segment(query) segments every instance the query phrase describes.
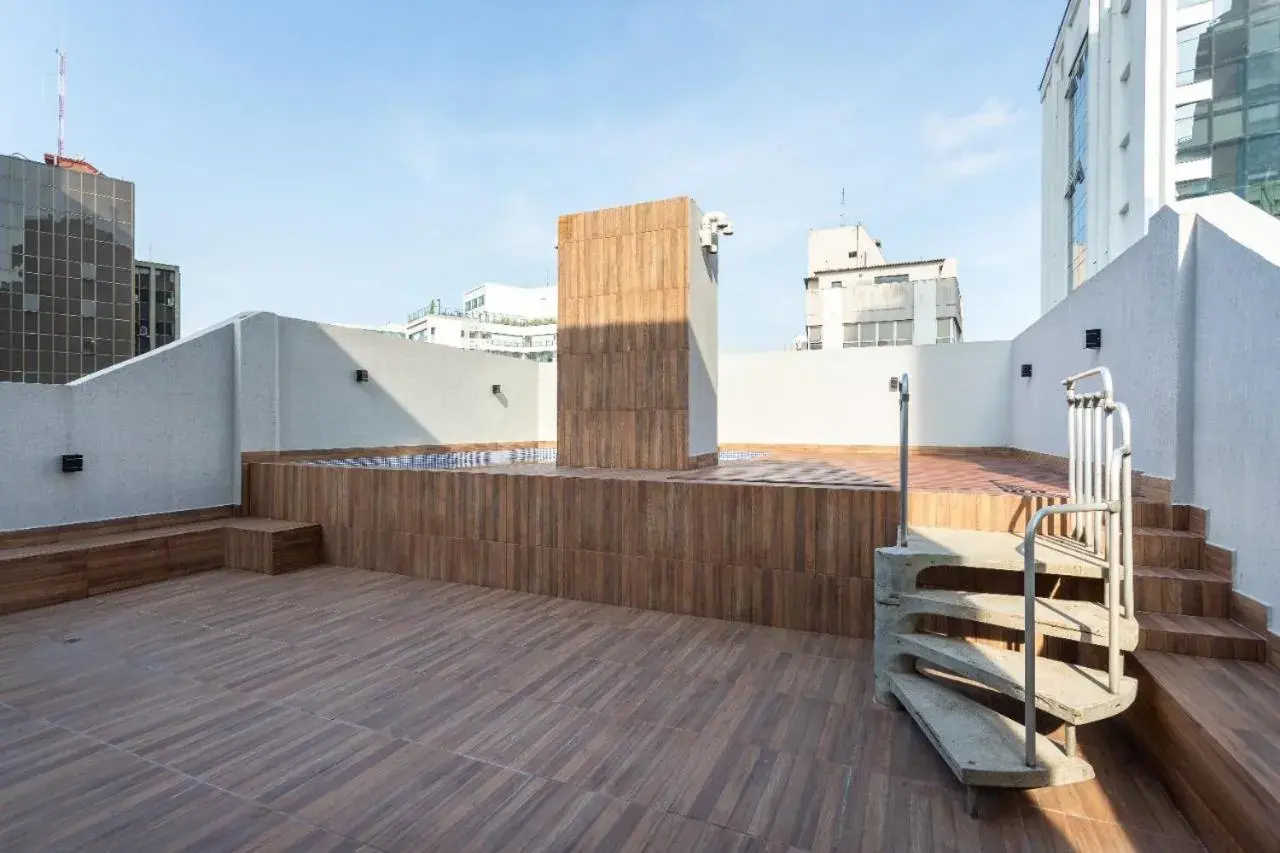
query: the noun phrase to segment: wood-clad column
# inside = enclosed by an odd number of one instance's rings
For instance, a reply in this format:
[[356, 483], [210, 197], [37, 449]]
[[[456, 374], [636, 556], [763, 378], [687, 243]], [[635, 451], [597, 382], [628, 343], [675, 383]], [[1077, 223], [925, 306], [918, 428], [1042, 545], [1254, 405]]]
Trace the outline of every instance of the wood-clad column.
[[559, 217], [558, 234], [558, 465], [569, 467], [682, 470], [716, 463], [716, 254], [702, 248], [698, 231], [702, 215], [693, 200], [684, 197]]

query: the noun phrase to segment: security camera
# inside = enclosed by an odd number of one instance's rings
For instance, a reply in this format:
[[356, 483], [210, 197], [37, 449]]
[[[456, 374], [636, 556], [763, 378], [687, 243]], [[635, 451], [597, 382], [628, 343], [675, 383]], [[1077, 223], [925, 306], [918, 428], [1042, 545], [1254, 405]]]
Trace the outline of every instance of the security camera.
[[720, 211], [712, 211], [707, 213], [702, 217], [699, 230], [700, 245], [711, 253], [718, 253], [718, 239], [720, 235], [731, 236], [734, 232], [733, 226], [727, 215]]

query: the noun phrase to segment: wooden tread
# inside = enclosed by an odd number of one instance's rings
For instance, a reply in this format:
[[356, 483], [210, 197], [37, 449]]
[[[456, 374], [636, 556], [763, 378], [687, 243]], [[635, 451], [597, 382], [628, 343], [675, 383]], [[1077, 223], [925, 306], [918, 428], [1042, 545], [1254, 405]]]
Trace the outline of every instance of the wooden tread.
[[1133, 656], [1141, 684], [1142, 698], [1130, 714], [1130, 730], [1141, 741], [1162, 772], [1174, 798], [1211, 850], [1280, 850], [1280, 688], [1280, 671], [1264, 664], [1140, 651]]
[[1137, 621], [1140, 627], [1139, 649], [1183, 655], [1257, 662], [1265, 662], [1267, 651], [1265, 638], [1228, 618], [1139, 612]]

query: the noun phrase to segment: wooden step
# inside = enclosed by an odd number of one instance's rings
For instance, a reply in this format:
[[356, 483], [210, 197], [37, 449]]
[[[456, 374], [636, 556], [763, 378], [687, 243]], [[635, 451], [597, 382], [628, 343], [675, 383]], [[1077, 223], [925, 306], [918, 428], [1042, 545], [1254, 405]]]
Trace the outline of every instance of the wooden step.
[[[1023, 596], [944, 590], [921, 590], [899, 596], [901, 615], [925, 613], [979, 622], [1000, 627], [1023, 630], [1025, 616]], [[1036, 629], [1041, 634], [1102, 646], [1108, 645], [1109, 621], [1107, 609], [1095, 602], [1044, 598], [1036, 598]], [[1118, 639], [1121, 649], [1128, 651], [1138, 647], [1138, 626], [1136, 621], [1121, 618], [1120, 623], [1121, 634]]]
[[308, 567], [320, 562], [320, 525], [255, 518], [222, 518], [213, 520], [88, 535], [0, 549], [0, 615], [92, 596], [229, 566], [272, 573]]
[[1266, 661], [1266, 641], [1264, 637], [1227, 618], [1148, 613], [1138, 612], [1140, 631], [1139, 648], [1182, 655], [1260, 662]]
[[1189, 531], [1150, 527], [1135, 527], [1133, 537], [1134, 561], [1137, 566], [1162, 566], [1183, 569], [1198, 569], [1202, 568], [1203, 536]]
[[1227, 578], [1197, 570], [1139, 566], [1134, 569], [1134, 583], [1135, 605], [1139, 611], [1197, 616], [1225, 617], [1229, 615], [1231, 584]]
[[890, 688], [937, 749], [959, 781], [964, 785], [1016, 788], [1035, 788], [1076, 783], [1093, 778], [1093, 768], [1081, 758], [1068, 756], [1046, 736], [1035, 734], [1037, 766], [1030, 767], [1025, 764], [1025, 731], [1023, 725], [926, 677], [908, 673], [892, 673], [888, 676]]
[[[1130, 677], [1121, 677], [1119, 694], [1109, 693], [1107, 671], [1040, 657], [1036, 663], [1036, 707], [1068, 723], [1084, 724], [1114, 716], [1131, 705], [1136, 693], [1137, 681]], [[902, 634], [895, 637], [899, 648], [910, 655], [970, 679], [1019, 701], [1025, 701], [1025, 658], [1022, 652], [1006, 650], [964, 639], [925, 634]]]
[[1280, 761], [1275, 752], [1280, 739], [1280, 671], [1262, 664], [1142, 651], [1132, 657], [1140, 682], [1139, 700], [1125, 717], [1133, 734], [1142, 743], [1164, 777], [1166, 785], [1194, 828], [1211, 851], [1280, 851]]

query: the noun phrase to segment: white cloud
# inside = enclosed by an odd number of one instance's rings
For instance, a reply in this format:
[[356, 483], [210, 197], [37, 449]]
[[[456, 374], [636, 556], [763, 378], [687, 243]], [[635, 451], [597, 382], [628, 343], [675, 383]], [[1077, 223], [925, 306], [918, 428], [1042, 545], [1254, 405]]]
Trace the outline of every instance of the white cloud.
[[1008, 135], [1000, 131], [1018, 124], [1019, 116], [1009, 105], [998, 99], [990, 98], [974, 111], [953, 116], [936, 110], [928, 113], [921, 120], [921, 134], [925, 146], [937, 162], [941, 175], [950, 178], [965, 178], [991, 171], [1009, 159], [1012, 152]]

